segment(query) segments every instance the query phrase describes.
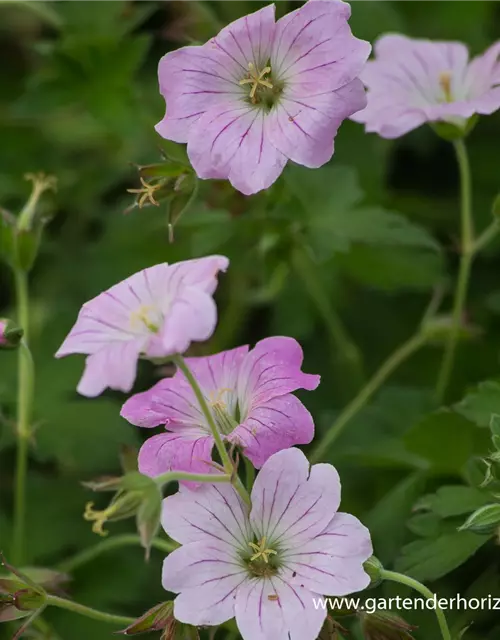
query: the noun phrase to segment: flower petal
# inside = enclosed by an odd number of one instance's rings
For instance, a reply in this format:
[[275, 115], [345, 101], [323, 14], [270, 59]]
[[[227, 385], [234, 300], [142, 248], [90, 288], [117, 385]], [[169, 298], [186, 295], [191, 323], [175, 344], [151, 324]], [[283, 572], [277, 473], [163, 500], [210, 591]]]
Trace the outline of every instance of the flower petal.
[[228, 178], [236, 189], [247, 195], [269, 187], [281, 173], [288, 159], [270, 143], [265, 133], [265, 124], [266, 116], [263, 110], [243, 102], [239, 106], [222, 110], [210, 110], [198, 120], [190, 135], [188, 145], [188, 155], [198, 176], [202, 178]]
[[186, 285], [194, 286], [199, 289], [209, 294], [213, 294], [217, 286], [218, 282], [217, 275], [221, 272], [225, 272], [229, 265], [229, 261], [227, 257], [219, 255], [214, 255], [206, 257], [188, 260], [176, 263], [169, 266], [168, 287], [175, 291]]
[[212, 41], [219, 51], [223, 53], [228, 64], [237, 64], [243, 78], [248, 72], [248, 64], [252, 62], [258, 70], [262, 70], [269, 58], [275, 27], [275, 7], [273, 3], [251, 14], [236, 20], [224, 28]]
[[315, 640], [318, 636], [326, 616], [326, 610], [314, 607], [313, 599], [318, 595], [298, 586], [292, 586], [283, 581], [278, 575], [271, 578], [249, 580], [240, 586], [237, 591], [235, 612], [237, 625], [244, 640], [311, 640]]
[[[144, 474], [153, 477], [169, 471], [183, 471], [195, 473], [217, 473], [210, 461], [213, 444], [213, 437], [205, 435], [200, 436], [172, 433], [164, 433], [148, 438], [139, 451], [139, 471]], [[187, 486], [194, 487], [199, 486], [199, 483], [185, 482]]]
[[344, 119], [365, 108], [367, 100], [361, 80], [356, 79], [337, 90], [325, 90], [321, 84], [317, 85], [314, 90], [307, 94], [293, 89], [286, 92], [279, 104], [268, 117], [267, 132], [272, 144], [293, 161], [311, 168], [317, 168], [329, 161], [334, 151], [334, 137]]
[[238, 394], [241, 414], [245, 416], [271, 399], [301, 389], [314, 390], [318, 385], [321, 378], [317, 375], [302, 373], [303, 352], [300, 345], [295, 339], [288, 337], [274, 337], [262, 340], [250, 351], [241, 366], [238, 379]]
[[329, 464], [314, 464], [309, 471], [309, 464], [304, 454], [299, 449], [291, 448], [275, 454], [265, 463], [257, 477], [251, 492], [252, 508], [250, 518], [253, 528], [261, 538], [265, 536], [270, 545], [278, 543], [284, 549], [297, 547], [324, 531], [336, 512], [340, 502], [340, 483], [337, 471]]
[[183, 592], [175, 599], [174, 610], [175, 618], [182, 622], [194, 625], [217, 625], [233, 618], [237, 588], [247, 580], [247, 574], [242, 565], [228, 550], [228, 546], [214, 541], [209, 543], [207, 541], [188, 544], [172, 552], [163, 562], [162, 581], [164, 589], [176, 593]]
[[162, 525], [167, 534], [175, 540], [183, 544], [194, 542], [212, 543], [221, 541], [228, 545], [235, 550], [244, 549], [248, 551], [247, 544], [252, 538], [249, 527], [247, 508], [242, 502], [235, 490], [230, 484], [223, 484], [211, 485], [205, 484], [195, 491], [190, 491], [181, 486], [179, 492], [166, 498], [163, 503], [162, 520]]
[[299, 549], [290, 549], [283, 554], [283, 560], [291, 573], [290, 582], [294, 585], [302, 585], [307, 589], [326, 595], [342, 596], [359, 591], [367, 587], [370, 582], [370, 578], [363, 568], [363, 563], [372, 555], [373, 550], [369, 531], [353, 515], [342, 513], [337, 513], [324, 531], [311, 540], [302, 545]]
[[295, 93], [304, 97], [311, 93], [316, 93], [319, 86], [323, 92], [338, 89], [356, 78], [370, 54], [371, 48], [370, 43], [354, 38], [347, 22], [350, 16], [350, 6], [346, 3], [329, 0], [315, 0], [286, 15], [278, 21], [271, 55], [271, 64], [274, 76], [285, 83], [285, 96], [288, 96], [289, 84]]
[[271, 399], [251, 411], [247, 419], [228, 436], [228, 440], [243, 447], [245, 456], [249, 458], [256, 468], [260, 468], [270, 456], [279, 451], [300, 444], [308, 444], [314, 438], [314, 424], [311, 414], [297, 398], [290, 394]]
[[96, 397], [108, 387], [125, 392], [130, 392], [136, 376], [137, 363], [143, 340], [136, 339], [128, 341], [113, 342], [99, 351], [88, 356], [86, 361], [83, 375], [77, 387], [77, 391], [82, 395], [89, 397]]

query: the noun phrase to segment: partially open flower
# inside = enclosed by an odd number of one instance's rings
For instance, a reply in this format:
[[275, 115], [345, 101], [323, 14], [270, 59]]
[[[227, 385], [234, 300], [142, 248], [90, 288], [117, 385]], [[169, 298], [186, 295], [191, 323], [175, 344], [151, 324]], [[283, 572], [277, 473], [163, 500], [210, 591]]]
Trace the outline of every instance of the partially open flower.
[[83, 305], [76, 323], [55, 356], [61, 357], [74, 353], [88, 354], [85, 370], [77, 389], [83, 395], [91, 397], [99, 395], [108, 387], [126, 392], [130, 391], [135, 380], [139, 356], [158, 358], [184, 352], [192, 341], [203, 341], [211, 336], [216, 326], [217, 312], [212, 295], [216, 288], [218, 271], [225, 271], [228, 265], [227, 258], [218, 255], [186, 261], [171, 265], [161, 264], [140, 271]]
[[493, 45], [484, 54], [470, 60], [467, 47], [459, 42], [442, 42], [410, 38], [397, 34], [389, 34], [381, 37], [374, 46], [375, 59], [368, 62], [359, 76], [368, 89], [368, 103], [365, 109], [355, 114], [351, 119], [365, 124], [367, 132], [375, 132], [385, 138], [397, 138], [427, 122], [443, 122], [452, 124], [466, 131], [469, 119], [476, 114], [491, 114], [500, 108], [500, 42]]

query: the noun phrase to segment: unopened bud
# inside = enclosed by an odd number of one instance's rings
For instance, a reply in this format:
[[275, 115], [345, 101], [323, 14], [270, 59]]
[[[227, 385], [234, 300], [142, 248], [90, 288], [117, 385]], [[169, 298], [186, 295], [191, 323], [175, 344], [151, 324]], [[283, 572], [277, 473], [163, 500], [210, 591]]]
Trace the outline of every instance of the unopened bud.
[[0, 320], [0, 348], [5, 349], [13, 349], [18, 347], [22, 339], [23, 334], [23, 330], [8, 319], [2, 318]]
[[487, 535], [491, 535], [500, 528], [500, 504], [491, 504], [481, 507], [472, 514], [469, 517], [459, 529], [459, 531], [471, 531], [478, 534]]
[[371, 582], [370, 583], [369, 588], [373, 588], [379, 585], [383, 580], [383, 564], [374, 556], [372, 556], [364, 563], [363, 568], [370, 578]]

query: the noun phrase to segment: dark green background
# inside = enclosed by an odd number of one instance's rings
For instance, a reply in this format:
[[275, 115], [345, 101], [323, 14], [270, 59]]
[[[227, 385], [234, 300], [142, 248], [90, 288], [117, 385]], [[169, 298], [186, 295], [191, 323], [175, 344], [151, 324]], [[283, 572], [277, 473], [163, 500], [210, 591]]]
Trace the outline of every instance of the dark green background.
[[[70, 328], [82, 303], [135, 271], [154, 264], [218, 252], [228, 255], [233, 262], [217, 293], [221, 321], [211, 343], [195, 348], [192, 353], [210, 353], [276, 334], [295, 336], [304, 345], [307, 371], [322, 373], [319, 391], [301, 396], [315, 417], [318, 432], [325, 430], [359, 384], [330, 338], [324, 318], [294, 270], [290, 254], [299, 243], [314, 255], [311, 275], [363, 353], [363, 377], [372, 373], [394, 348], [413, 333], [436, 285], [449, 287], [456, 272], [459, 230], [458, 177], [452, 147], [426, 127], [391, 143], [363, 133], [362, 126], [346, 121], [337, 138], [335, 155], [329, 166], [316, 172], [292, 166], [267, 193], [245, 198], [224, 183], [202, 182], [197, 202], [175, 227], [175, 243], [169, 244], [167, 205], [123, 212], [134, 200], [125, 190], [139, 185], [133, 164], [159, 162], [161, 141], [152, 127], [164, 114], [164, 103], [157, 90], [156, 67], [161, 54], [182, 44], [206, 40], [228, 22], [263, 5], [259, 2], [0, 2], [0, 206], [16, 213], [29, 193], [25, 172], [43, 171], [57, 175], [60, 189], [43, 201], [52, 217], [31, 279], [31, 322], [36, 366], [35, 437], [31, 451], [29, 483], [29, 563], [50, 566], [97, 540], [81, 515], [91, 495], [79, 482], [118, 470], [119, 444], [139, 444], [145, 434], [119, 418], [122, 394], [108, 393], [93, 401], [77, 396], [75, 388], [83, 367], [83, 356], [56, 361], [52, 356]], [[498, 577], [499, 548], [489, 542], [469, 561], [477, 539], [461, 540], [452, 572], [438, 565], [455, 542], [443, 537], [464, 520], [428, 520], [422, 558], [414, 552], [406, 566], [402, 548], [423, 533], [405, 525], [418, 498], [442, 486], [464, 483], [463, 464], [472, 452], [488, 453], [487, 431], [454, 412], [428, 416], [442, 348], [428, 347], [403, 366], [364, 412], [353, 421], [328, 458], [339, 467], [344, 485], [343, 509], [354, 513], [371, 527], [377, 554], [391, 567], [417, 566], [412, 573], [446, 595], [500, 592]], [[351, 26], [357, 36], [371, 41], [390, 30], [418, 37], [463, 40], [478, 54], [500, 37], [500, 4], [478, 1], [457, 2], [353, 2]], [[164, 597], [160, 584], [161, 554], [155, 551], [146, 565], [140, 549], [128, 548], [104, 556], [75, 573], [71, 594], [81, 602], [126, 615], [139, 614]], [[479, 337], [461, 346], [453, 378], [452, 400], [458, 401], [470, 386], [499, 374], [500, 310], [500, 245], [495, 243], [475, 262], [467, 318], [483, 330]], [[489, 224], [492, 200], [500, 188], [500, 115], [480, 120], [469, 141], [474, 185], [474, 216], [479, 230]], [[14, 463], [15, 354], [2, 352], [0, 359], [0, 548], [8, 552]], [[51, 611], [46, 614], [64, 640], [110, 639], [113, 629], [73, 615]], [[478, 622], [464, 637], [468, 640], [497, 640], [500, 633], [499, 612], [450, 615], [456, 632], [472, 618]], [[13, 283], [8, 267], [0, 267], [0, 314], [14, 317]], [[414, 637], [427, 640], [439, 638], [432, 614], [408, 613], [408, 619], [422, 627]], [[400, 234], [386, 232], [386, 210], [396, 212], [404, 223]], [[500, 387], [478, 400], [500, 413]], [[148, 387], [158, 373], [144, 364], [136, 388]], [[111, 526], [112, 532], [134, 530], [130, 521]], [[280, 15], [300, 3], [278, 2]]]

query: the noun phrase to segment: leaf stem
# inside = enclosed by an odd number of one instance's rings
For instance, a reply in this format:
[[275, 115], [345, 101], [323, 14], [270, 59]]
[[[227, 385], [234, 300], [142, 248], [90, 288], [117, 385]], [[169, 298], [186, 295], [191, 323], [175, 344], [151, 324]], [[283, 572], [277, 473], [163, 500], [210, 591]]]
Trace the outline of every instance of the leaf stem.
[[34, 370], [33, 360], [28, 346], [29, 326], [29, 305], [27, 272], [17, 269], [15, 273], [15, 279], [17, 302], [17, 312], [19, 324], [24, 333], [18, 352], [18, 386], [17, 409], [17, 425], [16, 429], [17, 447], [16, 473], [14, 503], [14, 518], [12, 548], [12, 554], [13, 562], [17, 565], [22, 564], [24, 553], [25, 524], [26, 508], [25, 500], [28, 463], [31, 413], [33, 400]]
[[[176, 365], [182, 372], [193, 390], [199, 405], [209, 426], [223, 466], [226, 473], [230, 475], [233, 480], [234, 486], [246, 504], [250, 506], [251, 502], [248, 493], [245, 488], [238, 475], [234, 473], [234, 469], [233, 464], [225, 447], [211, 411], [203, 394], [194, 376], [188, 366], [184, 358], [180, 355], [174, 355], [173, 360]], [[214, 482], [211, 478], [210, 482]]]
[[[135, 534], [122, 534], [106, 539], [78, 553], [72, 557], [59, 563], [58, 570], [64, 573], [70, 573], [98, 557], [102, 554], [122, 547], [131, 546], [138, 546], [142, 545], [140, 536]], [[152, 539], [151, 546], [156, 549], [168, 553], [174, 550], [178, 547], [175, 543], [158, 538]]]
[[135, 619], [123, 616], [107, 613], [54, 595], [47, 595], [46, 604], [49, 606], [53, 606], [71, 611], [80, 615], [100, 621], [107, 622], [111, 624], [124, 625], [128, 625], [134, 622]]
[[229, 473], [225, 474], [202, 474], [178, 471], [169, 471], [155, 477], [154, 480], [160, 487], [168, 483], [175, 481], [209, 482], [210, 483], [226, 483], [231, 482], [231, 476]]
[[445, 347], [445, 351], [436, 386], [436, 399], [440, 405], [444, 401], [450, 381], [454, 363], [457, 343], [466, 302], [472, 262], [476, 247], [474, 239], [474, 231], [472, 213], [472, 194], [470, 166], [465, 142], [461, 139], [454, 143], [460, 174], [461, 208], [461, 254], [459, 270], [454, 296], [454, 300], [452, 316], [452, 328]]
[[[402, 584], [410, 587], [422, 594], [426, 598], [430, 600], [435, 600], [435, 594], [422, 584], [416, 580], [405, 575], [395, 572], [382, 569], [381, 574], [382, 579]], [[436, 603], [435, 611], [443, 640], [451, 640], [451, 634], [447, 622], [446, 617], [442, 609]]]
[[423, 346], [426, 342], [428, 338], [423, 332], [418, 332], [394, 351], [356, 396], [345, 408], [340, 414], [332, 426], [325, 434], [313, 450], [310, 456], [311, 463], [318, 462], [328, 449], [338, 438], [348, 423], [367, 403], [373, 395], [382, 385], [391, 374], [405, 361]]

